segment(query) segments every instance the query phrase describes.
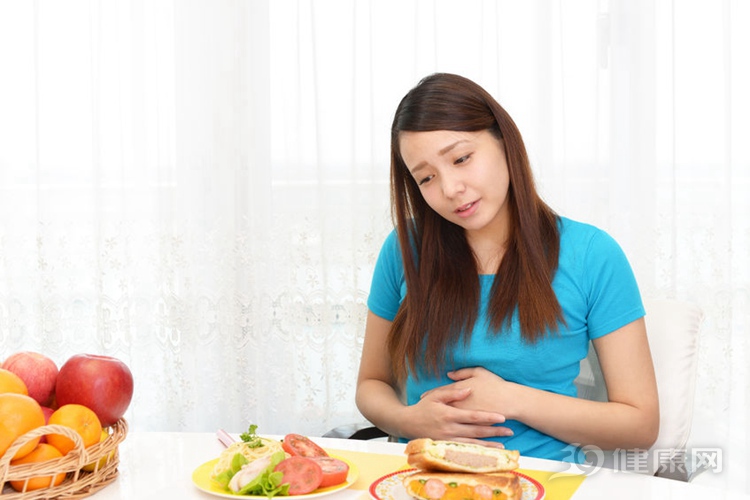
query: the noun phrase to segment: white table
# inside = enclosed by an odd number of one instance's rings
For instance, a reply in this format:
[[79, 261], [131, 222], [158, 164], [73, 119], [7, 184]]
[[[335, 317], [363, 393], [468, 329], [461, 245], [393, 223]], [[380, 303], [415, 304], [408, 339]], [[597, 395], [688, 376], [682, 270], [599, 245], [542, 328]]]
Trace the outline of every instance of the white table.
[[[224, 448], [212, 433], [134, 433], [129, 434], [120, 447], [120, 474], [116, 481], [91, 497], [95, 500], [192, 499], [207, 500], [218, 497], [202, 492], [191, 481], [192, 472], [200, 465], [218, 456]], [[750, 500], [750, 495], [728, 492], [699, 485], [637, 474], [600, 469], [586, 478], [573, 496], [573, 500], [631, 500], [654, 499], [703, 500], [707, 499]], [[377, 440], [365, 441], [312, 437], [323, 448], [403, 456], [404, 445]], [[525, 469], [553, 471], [569, 471], [569, 465], [559, 462], [522, 457], [520, 466]], [[363, 500], [369, 497], [368, 492], [349, 488], [327, 496], [325, 500]]]

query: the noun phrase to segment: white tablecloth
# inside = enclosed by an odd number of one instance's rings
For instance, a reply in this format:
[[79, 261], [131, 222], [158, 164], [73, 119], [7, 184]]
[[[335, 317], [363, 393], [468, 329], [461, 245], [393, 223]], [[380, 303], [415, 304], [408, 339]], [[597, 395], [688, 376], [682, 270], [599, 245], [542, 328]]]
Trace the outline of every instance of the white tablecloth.
[[[207, 500], [218, 497], [199, 490], [192, 482], [192, 473], [200, 465], [219, 456], [223, 447], [212, 433], [136, 433], [130, 434], [120, 446], [120, 475], [116, 481], [91, 497], [95, 500], [195, 499]], [[659, 500], [670, 499], [691, 500], [721, 499], [732, 500], [750, 500], [750, 495], [728, 492], [699, 485], [637, 474], [600, 469], [585, 477], [571, 497], [575, 500], [641, 500], [648, 499]], [[357, 464], [364, 479], [379, 471], [367, 470], [368, 464], [376, 463], [380, 455], [380, 463], [392, 467], [400, 462], [399, 456], [405, 460], [403, 453], [404, 445], [377, 440], [366, 441], [326, 438], [312, 438], [326, 449], [366, 453], [368, 460], [362, 460]], [[538, 471], [571, 472], [570, 465], [566, 463], [522, 457], [521, 468]], [[370, 497], [366, 489], [347, 488], [327, 496], [325, 500], [365, 500]], [[556, 500], [553, 489], [544, 500]]]

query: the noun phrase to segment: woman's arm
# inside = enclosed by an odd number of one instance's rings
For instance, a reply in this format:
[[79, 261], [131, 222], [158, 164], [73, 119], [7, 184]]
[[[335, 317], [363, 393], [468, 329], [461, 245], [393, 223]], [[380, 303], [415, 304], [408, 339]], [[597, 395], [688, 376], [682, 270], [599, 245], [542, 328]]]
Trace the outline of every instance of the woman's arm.
[[569, 443], [598, 446], [603, 449], [630, 448], [648, 449], [657, 438], [659, 426], [659, 407], [656, 381], [644, 322], [642, 318], [593, 341], [607, 386], [609, 402], [598, 402], [556, 394], [508, 382], [482, 368], [466, 368], [448, 375], [458, 382], [445, 388], [470, 387], [473, 395], [455, 404], [461, 407], [501, 412], [509, 419], [518, 420], [540, 431]]
[[500, 414], [478, 410], [470, 410], [457, 408], [450, 405], [470, 396], [472, 388], [460, 388], [448, 389], [433, 397], [424, 398], [415, 405], [407, 406], [401, 400], [387, 350], [387, 340], [391, 325], [390, 321], [384, 319], [368, 311], [365, 335], [356, 392], [356, 403], [361, 413], [372, 423], [388, 434], [408, 439], [423, 437], [485, 443], [479, 439], [486, 437], [509, 435], [509, 429], [494, 425], [505, 422], [505, 418]]
[[403, 405], [396, 387], [387, 350], [387, 338], [391, 322], [380, 317], [368, 310], [366, 324], [365, 335], [359, 369], [356, 394], [356, 403], [361, 413], [371, 422], [390, 435], [401, 435], [393, 416], [402, 410]]

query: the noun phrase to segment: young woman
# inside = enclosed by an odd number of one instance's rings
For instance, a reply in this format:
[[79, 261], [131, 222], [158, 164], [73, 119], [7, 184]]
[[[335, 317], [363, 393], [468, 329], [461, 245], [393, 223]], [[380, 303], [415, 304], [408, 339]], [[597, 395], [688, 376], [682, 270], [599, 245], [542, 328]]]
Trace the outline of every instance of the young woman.
[[[396, 229], [384, 242], [374, 273], [356, 396], [358, 408], [368, 420], [391, 435], [406, 439], [421, 437], [483, 443], [519, 450], [523, 455], [562, 460], [576, 460], [575, 445], [591, 445], [606, 449], [651, 447], [658, 433], [659, 414], [656, 384], [643, 318], [645, 312], [632, 271], [619, 245], [602, 230], [557, 215], [537, 194], [522, 137], [509, 115], [482, 87], [458, 75], [436, 74], [424, 79], [406, 95], [396, 110], [391, 133], [391, 202]], [[608, 387], [608, 403], [577, 399], [574, 382], [592, 339]]]

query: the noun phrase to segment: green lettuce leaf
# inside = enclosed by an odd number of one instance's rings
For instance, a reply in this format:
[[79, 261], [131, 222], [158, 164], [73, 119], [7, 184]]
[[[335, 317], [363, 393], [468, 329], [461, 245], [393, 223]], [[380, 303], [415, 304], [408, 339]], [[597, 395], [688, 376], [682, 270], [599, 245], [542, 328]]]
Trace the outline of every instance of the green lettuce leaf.
[[240, 453], [236, 453], [233, 457], [231, 463], [230, 468], [217, 475], [213, 478], [222, 488], [227, 489], [231, 479], [243, 466], [249, 462], [245, 456]]
[[265, 496], [269, 498], [276, 496], [288, 495], [289, 483], [282, 484], [283, 473], [279, 472], [274, 472], [274, 468], [285, 458], [285, 452], [277, 452], [272, 455], [270, 465], [265, 469], [253, 480], [249, 483], [236, 494], [241, 495], [252, 495]]

